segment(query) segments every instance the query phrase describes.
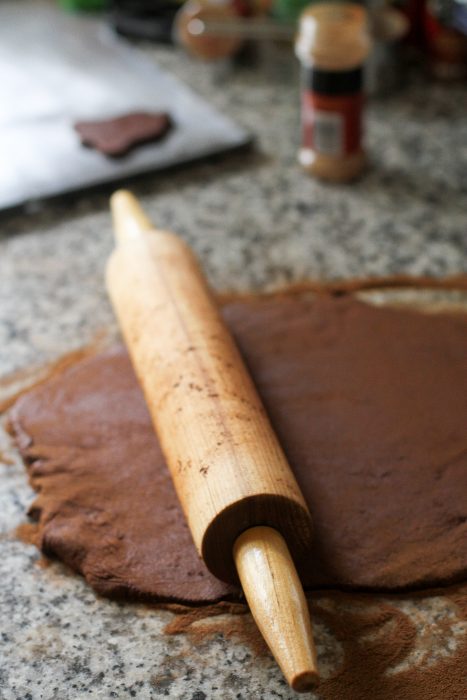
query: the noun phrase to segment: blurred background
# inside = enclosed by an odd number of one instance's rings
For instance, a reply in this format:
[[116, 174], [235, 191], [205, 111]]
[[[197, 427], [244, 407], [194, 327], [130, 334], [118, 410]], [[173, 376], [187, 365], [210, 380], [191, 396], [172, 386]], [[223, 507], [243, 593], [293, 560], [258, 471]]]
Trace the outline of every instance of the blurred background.
[[466, 271], [467, 158], [465, 5], [455, 0], [399, 0], [393, 3], [307, 3], [297, 0], [160, 0], [3, 0], [0, 4], [0, 274], [1, 283], [0, 358], [4, 372], [86, 342], [96, 330], [112, 322], [103, 287], [103, 266], [112, 242], [108, 195], [119, 186], [130, 186], [155, 222], [184, 236], [197, 252], [213, 286], [221, 291], [271, 288], [300, 281], [412, 275], [445, 276]]
[[[1, 3], [0, 130], [0, 208], [6, 209], [179, 165], [260, 142], [262, 131], [279, 124], [279, 112], [267, 110], [267, 126], [252, 129], [245, 114], [232, 120], [227, 98], [243, 80], [241, 98], [249, 111], [262, 110], [261, 91], [273, 87], [278, 105], [288, 101], [297, 116], [277, 138], [276, 149], [300, 146], [299, 160], [307, 174], [331, 181], [348, 181], [360, 175], [366, 166], [364, 118], [373, 101], [384, 119], [384, 101], [413, 85], [414, 91], [430, 92], [432, 84], [465, 85], [467, 70], [467, 5], [457, 0], [399, 0], [393, 3], [372, 0], [367, 5], [305, 0], [138, 0], [20, 0]], [[127, 146], [100, 148], [93, 141], [98, 124], [104, 140], [124, 140]], [[150, 120], [150, 115], [163, 115], [169, 126], [162, 135]], [[160, 69], [162, 65], [178, 76], [182, 82]], [[388, 147], [397, 145], [388, 132]], [[335, 106], [341, 97], [347, 105]]]
[[0, 5], [0, 277], [1, 281], [0, 362], [5, 372], [85, 343], [99, 329], [113, 323], [104, 292], [103, 267], [112, 242], [107, 196], [117, 187], [130, 186], [157, 225], [182, 234], [198, 254], [213, 286], [220, 290], [257, 290], [302, 281], [407, 275], [450, 276], [466, 271], [467, 157], [465, 7], [460, 3], [411, 0], [406, 4], [299, 3], [286, 0], [244, 2], [189, 0], [184, 4], [163, 0], [99, 2], [95, 0], [4, 0]]

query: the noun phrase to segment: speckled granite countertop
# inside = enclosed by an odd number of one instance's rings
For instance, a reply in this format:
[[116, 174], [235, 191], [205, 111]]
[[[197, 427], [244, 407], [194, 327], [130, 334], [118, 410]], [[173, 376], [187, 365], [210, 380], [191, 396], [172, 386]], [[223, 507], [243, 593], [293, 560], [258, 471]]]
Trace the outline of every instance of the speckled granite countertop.
[[[467, 127], [464, 86], [431, 85], [419, 77], [393, 97], [372, 103], [368, 111], [368, 143], [372, 166], [355, 186], [326, 186], [304, 176], [297, 167], [298, 95], [295, 64], [285, 59], [221, 76], [164, 48], [149, 53], [256, 135], [256, 150], [141, 180], [133, 188], [156, 223], [181, 233], [198, 253], [216, 289], [260, 289], [307, 278], [324, 279], [399, 273], [439, 275], [467, 272]], [[161, 635], [172, 613], [99, 600], [80, 578], [67, 574], [59, 564], [40, 569], [36, 549], [18, 541], [13, 534], [32, 498], [22, 467], [2, 432], [0, 454], [15, 464], [0, 464], [1, 587], [0, 696], [3, 700], [35, 700], [41, 698], [154, 698], [163, 696], [201, 700], [208, 698], [293, 698], [271, 659], [256, 660], [247, 646], [217, 636], [195, 648], [187, 638]], [[0, 223], [0, 376], [49, 359], [89, 341], [101, 329], [115, 327], [103, 285], [103, 266], [113, 243], [106, 194], [82, 196], [71, 202], [49, 204], [34, 212], [4, 216]], [[340, 654], [337, 641], [327, 643], [323, 631], [322, 659]], [[437, 604], [434, 598], [430, 614], [435, 617]]]

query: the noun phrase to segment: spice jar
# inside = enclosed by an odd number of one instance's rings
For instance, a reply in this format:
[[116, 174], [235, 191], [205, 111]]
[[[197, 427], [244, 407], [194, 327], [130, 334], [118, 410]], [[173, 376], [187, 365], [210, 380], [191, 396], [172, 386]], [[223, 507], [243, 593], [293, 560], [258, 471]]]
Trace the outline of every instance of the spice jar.
[[363, 79], [363, 67], [371, 48], [366, 9], [360, 5], [350, 3], [326, 2], [310, 6], [301, 15], [295, 51], [302, 65], [302, 141], [298, 160], [307, 172], [322, 179], [339, 182], [349, 181], [359, 175], [365, 165], [365, 156], [362, 145]]

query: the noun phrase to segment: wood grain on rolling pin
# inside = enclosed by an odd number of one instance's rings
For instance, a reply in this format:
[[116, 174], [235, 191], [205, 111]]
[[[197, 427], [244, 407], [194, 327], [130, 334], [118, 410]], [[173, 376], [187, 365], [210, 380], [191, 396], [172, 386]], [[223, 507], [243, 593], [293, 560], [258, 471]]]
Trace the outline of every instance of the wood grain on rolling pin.
[[238, 535], [250, 527], [263, 524], [277, 528], [285, 538], [298, 566], [309, 549], [311, 537], [311, 521], [307, 507], [236, 346], [222, 320], [193, 254], [181, 239], [168, 232], [149, 230], [142, 235], [130, 235], [121, 230], [118, 245], [110, 258], [107, 270], [107, 286], [137, 373], [179, 497], [198, 550], [212, 573], [229, 582], [238, 582], [232, 554], [233, 546]]

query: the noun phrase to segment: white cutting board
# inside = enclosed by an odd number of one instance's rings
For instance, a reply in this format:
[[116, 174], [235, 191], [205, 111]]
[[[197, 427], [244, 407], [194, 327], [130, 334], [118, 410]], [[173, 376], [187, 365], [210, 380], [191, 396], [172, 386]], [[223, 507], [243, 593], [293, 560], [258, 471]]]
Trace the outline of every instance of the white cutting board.
[[[22, 2], [4, 2], [0, 2], [0, 209], [127, 178], [142, 173], [161, 169], [242, 146], [250, 141], [248, 133], [212, 107], [182, 83], [158, 67], [124, 40], [118, 39], [102, 21], [89, 16], [65, 14], [48, 2], [36, 2], [32, 13], [30, 3], [22, 7]], [[176, 126], [162, 142], [141, 146], [121, 159], [115, 160], [82, 146], [72, 125], [77, 120], [106, 118], [133, 111], [168, 111]]]

